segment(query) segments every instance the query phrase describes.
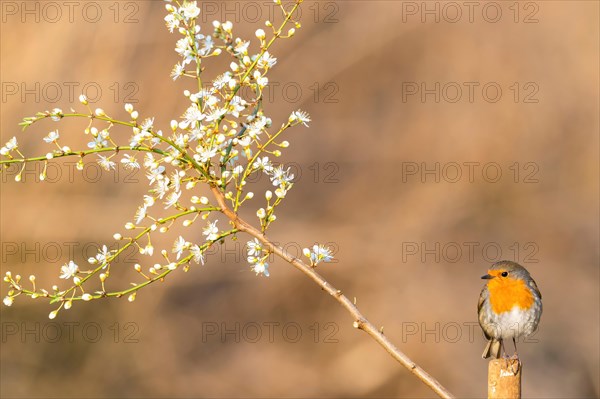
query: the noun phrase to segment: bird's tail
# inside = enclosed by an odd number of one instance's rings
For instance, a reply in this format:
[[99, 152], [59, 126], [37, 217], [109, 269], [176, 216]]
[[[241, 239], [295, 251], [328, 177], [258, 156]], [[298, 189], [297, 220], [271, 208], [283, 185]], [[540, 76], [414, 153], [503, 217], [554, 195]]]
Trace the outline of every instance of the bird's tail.
[[486, 359], [490, 357], [497, 359], [500, 357], [500, 352], [502, 348], [502, 340], [500, 340], [492, 338], [488, 342], [486, 346], [482, 355], [482, 358]]

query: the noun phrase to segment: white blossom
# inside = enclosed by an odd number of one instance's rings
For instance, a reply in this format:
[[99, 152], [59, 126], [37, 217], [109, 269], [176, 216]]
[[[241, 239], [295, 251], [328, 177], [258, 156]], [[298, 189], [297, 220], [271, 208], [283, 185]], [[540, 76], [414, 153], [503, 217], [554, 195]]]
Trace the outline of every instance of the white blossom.
[[0, 149], [0, 155], [6, 155], [10, 153], [10, 152], [18, 147], [18, 145], [16, 137], [12, 137], [5, 145], [5, 146]]
[[125, 154], [121, 161], [125, 168], [131, 170], [140, 168], [140, 164], [137, 161], [135, 157], [128, 154]]
[[179, 260], [184, 250], [188, 248], [191, 244], [185, 240], [182, 236], [179, 236], [177, 240], [174, 243], [173, 247], [172, 252], [177, 254], [177, 260]]
[[138, 208], [135, 215], [135, 224], [138, 225], [143, 221], [147, 214], [147, 207], [148, 206], [144, 205], [139, 207]]
[[308, 122], [312, 121], [311, 120], [307, 112], [302, 111], [300, 110], [292, 112], [292, 113], [289, 118], [289, 121], [293, 123], [294, 122], [302, 123], [303, 124], [307, 127], [308, 127]]
[[60, 278], [63, 279], [69, 279], [75, 276], [79, 269], [77, 263], [76, 265], [73, 261], [69, 261], [69, 263], [62, 266], [61, 269], [61, 273]]
[[170, 75], [174, 81], [178, 79], [180, 77], [185, 73], [185, 67], [183, 64], [177, 63], [173, 68]]
[[217, 224], [218, 220], [213, 221], [215, 222], [209, 222], [207, 226], [203, 229], [203, 235], [205, 235], [207, 241], [213, 241], [217, 239], [219, 235], [218, 236], [219, 230]]
[[261, 243], [260, 243], [255, 237], [253, 241], [249, 241], [247, 242], [248, 254], [250, 256], [259, 256], [262, 254], [263, 248]]
[[193, 255], [193, 258], [196, 263], [204, 265], [204, 257], [202, 252], [199, 246], [198, 245], [194, 245], [190, 247], [190, 251]]
[[99, 159], [98, 162], [104, 169], [108, 171], [108, 170], [115, 169], [116, 164], [108, 158], [104, 156], [100, 155], [97, 156], [101, 159]]
[[51, 131], [47, 136], [42, 139], [47, 143], [51, 143], [59, 139], [59, 135], [58, 131]]
[[281, 165], [275, 168], [274, 168], [272, 172], [274, 174], [270, 177], [274, 186], [285, 187], [291, 183], [294, 178], [294, 175], [290, 173], [290, 167], [285, 170], [283, 169], [283, 165]]
[[311, 265], [316, 265], [322, 262], [329, 262], [333, 259], [333, 255], [331, 254], [331, 250], [328, 248], [323, 247], [325, 246], [315, 244], [312, 249], [312, 252], [310, 249], [306, 248], [303, 249], [303, 254], [308, 257], [311, 261]]
[[178, 201], [182, 193], [180, 192], [171, 192], [167, 197], [166, 201], [165, 202], [165, 209], [167, 209], [176, 204]]
[[272, 68], [277, 62], [276, 58], [271, 56], [271, 55], [267, 50], [259, 60], [257, 64], [259, 68], [266, 69]]
[[186, 19], [191, 19], [195, 18], [199, 15], [201, 10], [197, 7], [197, 5], [196, 1], [191, 2], [187, 1], [184, 1], [183, 5], [181, 6], [180, 11]]

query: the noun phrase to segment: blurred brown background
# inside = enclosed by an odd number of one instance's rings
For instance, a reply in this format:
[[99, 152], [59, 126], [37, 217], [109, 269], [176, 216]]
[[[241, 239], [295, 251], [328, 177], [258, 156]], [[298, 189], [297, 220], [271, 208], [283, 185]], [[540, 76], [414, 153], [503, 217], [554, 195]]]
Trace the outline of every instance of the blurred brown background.
[[[319, 242], [333, 245], [338, 262], [320, 267], [319, 271], [350, 298], [356, 296], [361, 310], [407, 354], [459, 397], [485, 397], [487, 362], [479, 358], [485, 344], [476, 319], [476, 303], [483, 282], [479, 279], [490, 263], [503, 258], [518, 261], [529, 269], [543, 293], [544, 311], [539, 332], [518, 348], [524, 364], [523, 393], [532, 398], [586, 398], [599, 396], [599, 332], [598, 91], [599, 5], [594, 1], [556, 1], [476, 3], [305, 0], [301, 28], [293, 39], [279, 42], [272, 52], [280, 60], [270, 76], [272, 97], [264, 106], [276, 125], [299, 107], [311, 113], [311, 129], [296, 129], [287, 136], [292, 145], [284, 160], [296, 170], [297, 182], [269, 235], [292, 251]], [[172, 274], [164, 283], [142, 290], [133, 304], [117, 299], [77, 305], [48, 321], [49, 304], [20, 297], [11, 308], [1, 307], [0, 397], [50, 397], [97, 398], [148, 397], [433, 397], [433, 393], [393, 360], [368, 337], [352, 328], [352, 320], [341, 307], [291, 266], [276, 259], [269, 279], [256, 277], [247, 266], [242, 249], [246, 236], [211, 254], [206, 266]], [[109, 114], [125, 118], [123, 103], [132, 101], [143, 117], [152, 116], [163, 130], [186, 109], [182, 92], [192, 81], [170, 81], [169, 72], [178, 59], [173, 50], [178, 34], [169, 34], [163, 24], [164, 10], [161, 1], [76, 3], [71, 10], [63, 3], [1, 1], [1, 144], [16, 135], [25, 155], [44, 154], [49, 148], [40, 138], [58, 127], [64, 144], [85, 149], [81, 123], [39, 124], [22, 134], [17, 125], [21, 118], [52, 107], [83, 109], [76, 100], [83, 87]], [[1, 176], [1, 273], [37, 274], [40, 285], [56, 284], [60, 266], [72, 258], [80, 264], [130, 220], [148, 186], [142, 174], [100, 172], [90, 165], [82, 177], [71, 164], [60, 162], [53, 181], [35, 185], [35, 173], [15, 184], [13, 168]], [[214, 19], [233, 20], [236, 34], [248, 38], [273, 9], [269, 1], [210, 2], [202, 4], [205, 34]], [[127, 271], [143, 257], [130, 252], [120, 262]], [[187, 239], [202, 240], [200, 222], [184, 232]], [[173, 235], [162, 241], [156, 236], [155, 248], [172, 247]], [[263, 201], [258, 194], [247, 211], [250, 218]], [[220, 65], [208, 64], [207, 79], [222, 71]]]

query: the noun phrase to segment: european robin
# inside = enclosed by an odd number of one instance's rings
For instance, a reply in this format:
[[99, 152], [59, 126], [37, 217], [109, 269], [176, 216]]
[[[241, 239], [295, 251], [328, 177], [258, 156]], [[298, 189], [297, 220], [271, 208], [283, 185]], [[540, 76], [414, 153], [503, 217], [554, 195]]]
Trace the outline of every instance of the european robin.
[[[535, 282], [527, 270], [519, 264], [509, 261], [500, 261], [493, 264], [486, 275], [480, 277], [487, 281], [480, 294], [478, 305], [478, 317], [480, 325], [488, 342], [482, 355], [484, 359], [490, 357], [499, 358], [501, 349], [503, 349], [503, 340], [512, 338], [515, 349], [514, 357], [518, 358], [516, 343], [516, 338], [530, 335], [537, 329], [542, 312], [542, 296]], [[506, 352], [504, 348], [503, 353], [506, 358]]]

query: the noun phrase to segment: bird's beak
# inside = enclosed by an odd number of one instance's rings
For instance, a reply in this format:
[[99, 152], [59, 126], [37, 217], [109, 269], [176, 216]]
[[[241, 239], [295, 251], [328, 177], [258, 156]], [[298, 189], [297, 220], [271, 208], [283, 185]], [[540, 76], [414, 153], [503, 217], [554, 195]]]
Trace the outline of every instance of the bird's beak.
[[489, 275], [491, 274], [487, 274], [483, 276], [482, 275], [481, 279], [492, 279], [496, 276]]

